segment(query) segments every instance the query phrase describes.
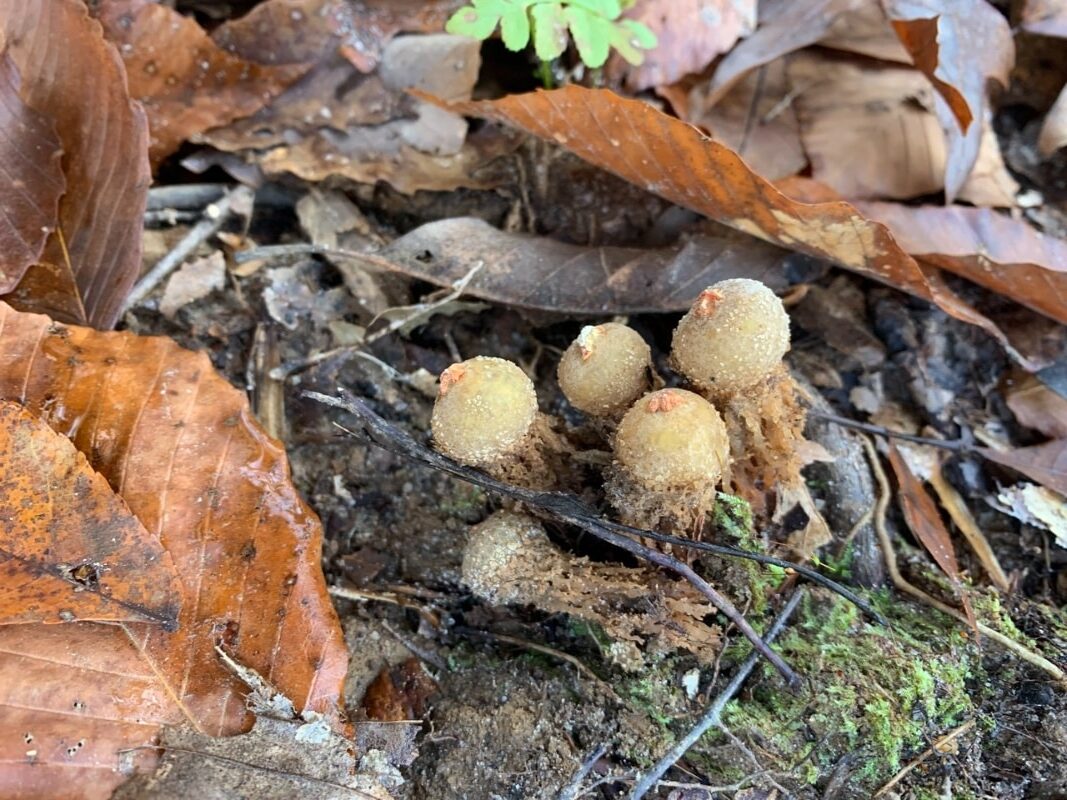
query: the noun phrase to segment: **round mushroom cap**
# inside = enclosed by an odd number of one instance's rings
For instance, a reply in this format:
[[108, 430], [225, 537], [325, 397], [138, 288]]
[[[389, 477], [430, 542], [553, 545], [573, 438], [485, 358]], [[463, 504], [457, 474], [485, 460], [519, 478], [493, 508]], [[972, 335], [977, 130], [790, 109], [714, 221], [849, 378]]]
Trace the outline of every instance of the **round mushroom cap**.
[[717, 410], [705, 399], [692, 392], [672, 388], [654, 392], [639, 399], [623, 418], [616, 432], [615, 455], [617, 464], [639, 484], [651, 490], [662, 491], [672, 489], [701, 488], [718, 483], [727, 467], [729, 459], [729, 440], [725, 425]]
[[749, 279], [729, 279], [715, 284], [702, 292], [690, 310], [678, 324], [673, 336], [671, 364], [699, 389], [722, 395], [731, 395], [754, 386], [766, 377], [781, 363], [790, 343], [789, 318], [779, 298], [765, 284]]
[[534, 518], [514, 512], [499, 511], [471, 529], [463, 556], [462, 580], [479, 597], [498, 603], [516, 602], [521, 596], [520, 579], [528, 574], [531, 562], [540, 559], [539, 550], [548, 542], [543, 527]]
[[515, 452], [526, 437], [539, 411], [533, 383], [518, 366], [507, 360], [491, 357], [477, 357], [450, 366], [441, 375], [438, 397], [434, 406], [431, 423], [434, 444], [438, 450], [462, 463], [472, 466], [485, 466]]
[[559, 365], [557, 375], [560, 386], [570, 403], [579, 410], [594, 416], [618, 416], [650, 388], [651, 351], [647, 343], [637, 332], [625, 325], [617, 323], [606, 323], [596, 326], [585, 326], [564, 354]]

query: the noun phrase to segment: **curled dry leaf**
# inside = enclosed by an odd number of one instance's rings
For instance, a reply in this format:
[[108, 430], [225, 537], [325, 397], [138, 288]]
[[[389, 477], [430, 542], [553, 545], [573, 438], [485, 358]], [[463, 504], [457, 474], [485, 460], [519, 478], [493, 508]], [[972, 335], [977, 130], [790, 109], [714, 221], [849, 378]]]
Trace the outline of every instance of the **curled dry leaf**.
[[114, 48], [104, 39], [99, 23], [89, 18], [85, 5], [75, 0], [0, 0], [0, 35], [8, 42], [8, 53], [22, 76], [20, 93], [23, 101], [53, 122], [63, 149], [63, 168], [67, 186], [59, 205], [58, 230], [50, 235], [37, 265], [30, 268], [5, 299], [19, 308], [45, 312], [60, 320], [109, 329], [118, 317], [124, 300], [140, 270], [142, 218], [148, 190], [147, 129], [144, 113], [128, 96], [124, 68]]
[[950, 202], [958, 195], [978, 159], [986, 118], [988, 82], [995, 81], [1006, 88], [1015, 57], [1014, 42], [1009, 24], [1002, 14], [984, 0], [961, 4], [952, 0], [882, 0], [896, 32], [911, 55], [916, 66], [930, 79], [943, 101], [937, 103], [936, 109], [947, 137], [949, 151], [945, 181], [946, 196]]
[[79, 620], [149, 622], [172, 628], [177, 624], [180, 595], [174, 564], [156, 537], [150, 535], [73, 444], [16, 403], [0, 399], [0, 574], [0, 624], [44, 622], [51, 623]]
[[47, 240], [57, 226], [58, 206], [65, 184], [60, 160], [62, 151], [52, 119], [38, 113], [24, 102], [19, 93], [20, 80], [17, 68], [5, 49], [0, 36], [0, 161], [4, 166], [3, 182], [0, 186], [4, 199], [0, 212], [0, 295], [11, 291], [29, 268], [40, 260]]
[[904, 206], [899, 204], [869, 202], [856, 205], [866, 216], [887, 225], [901, 246], [922, 261], [957, 274], [1016, 301], [1063, 323], [1067, 323], [1067, 242], [1041, 233], [1025, 222], [991, 210], [956, 206]]
[[728, 277], [748, 277], [761, 280], [774, 287], [785, 288], [783, 264], [788, 252], [723, 228], [685, 236], [678, 244], [658, 249], [577, 246], [548, 238], [504, 232], [479, 219], [458, 217], [426, 224], [391, 242], [376, 255], [392, 268], [443, 287], [450, 287], [478, 265], [483, 264], [465, 291], [466, 295], [514, 306], [575, 315], [618, 314], [685, 310], [705, 286]]
[[[984, 328], [1007, 345], [1002, 333], [988, 320], [953, 295], [931, 269], [925, 270], [899, 245], [885, 225], [868, 218], [854, 206], [834, 199], [807, 203], [793, 200], [751, 170], [733, 150], [702, 135], [698, 130], [637, 100], [624, 99], [611, 92], [570, 86], [563, 89], [508, 96], [498, 100], [451, 104], [453, 109], [511, 124], [542, 138], [553, 141], [586, 160], [660, 196], [748, 234], [836, 264], [933, 302], [951, 315]], [[828, 190], [818, 185], [824, 197]]]
[[656, 47], [646, 52], [643, 63], [638, 66], [630, 66], [616, 52], [608, 62], [606, 70], [609, 77], [616, 78], [625, 75], [625, 86], [634, 92], [675, 82], [687, 74], [701, 71], [720, 55], [729, 51], [739, 39], [752, 33], [756, 24], [756, 0], [639, 0], [622, 16], [641, 22], [654, 32], [658, 42]]
[[[169, 340], [56, 325], [44, 316], [17, 313], [0, 303], [0, 398], [14, 400], [36, 413], [87, 457], [172, 558], [179, 579], [182, 604], [176, 632], [136, 622], [115, 626], [79, 622], [79, 647], [50, 635], [53, 626], [25, 625], [0, 629], [5, 638], [0, 664], [6, 701], [20, 706], [0, 705], [4, 730], [48, 730], [55, 735], [36, 752], [37, 766], [116, 767], [116, 755], [95, 749], [61, 754], [58, 742], [78, 741], [85, 724], [77, 713], [60, 722], [61, 702], [83, 691], [95, 699], [88, 713], [130, 735], [129, 724], [140, 724], [142, 741], [152, 735], [156, 718], [170, 720], [180, 713], [205, 734], [236, 733], [251, 724], [243, 699], [247, 688], [220, 663], [215, 648], [222, 647], [234, 660], [263, 675], [300, 709], [317, 710], [337, 722], [347, 655], [320, 570], [321, 527], [291, 485], [284, 451], [253, 422], [244, 396], [214, 372], [206, 355], [185, 351]], [[166, 698], [157, 715], [141, 709], [141, 695]], [[87, 682], [80, 660], [100, 665]], [[22, 635], [10, 640], [11, 628], [18, 627]], [[14, 764], [25, 763], [20, 751]]]
[[1029, 375], [1018, 375], [1013, 378], [1011, 387], [1006, 393], [1006, 403], [1020, 424], [1035, 429], [1052, 438], [1067, 438], [1067, 398], [1047, 386], [1036, 377]]
[[307, 70], [311, 63], [272, 66], [253, 63], [226, 52], [193, 20], [166, 6], [144, 0], [108, 0], [98, 6], [97, 15], [109, 40], [117, 45], [126, 67], [131, 95], [141, 102], [147, 112], [150, 132], [149, 152], [152, 165], [156, 166], [192, 135], [254, 113]]

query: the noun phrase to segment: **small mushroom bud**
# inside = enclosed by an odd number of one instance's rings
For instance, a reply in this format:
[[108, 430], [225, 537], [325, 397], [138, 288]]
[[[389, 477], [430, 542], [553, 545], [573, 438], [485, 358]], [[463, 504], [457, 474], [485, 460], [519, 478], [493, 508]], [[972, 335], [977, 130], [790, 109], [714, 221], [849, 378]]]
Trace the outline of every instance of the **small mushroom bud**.
[[504, 359], [489, 357], [477, 357], [451, 365], [441, 374], [439, 392], [433, 411], [431, 425], [435, 447], [441, 452], [468, 466], [487, 467], [522, 449], [538, 414], [537, 398], [532, 381], [518, 366]]
[[641, 668], [641, 645], [647, 640], [654, 652], [680, 648], [688, 649], [705, 662], [712, 662], [720, 647], [719, 630], [702, 622], [709, 609], [705, 599], [687, 583], [671, 580], [656, 570], [598, 563], [560, 551], [549, 539], [539, 521], [522, 514], [502, 510], [471, 529], [464, 555], [462, 569], [463, 581], [476, 595], [492, 603], [533, 605], [548, 613], [566, 613], [599, 624], [616, 642], [608, 649], [625, 668]]
[[615, 461], [607, 483], [608, 495], [623, 521], [639, 527], [666, 527], [684, 535], [702, 526], [705, 515], [713, 508], [717, 485], [729, 468], [729, 441], [723, 421], [716, 409], [699, 395], [680, 389], [663, 389], [647, 395], [637, 401], [620, 422], [615, 436]]
[[757, 385], [773, 373], [781, 364], [790, 342], [789, 319], [780, 300], [768, 287], [758, 281], [747, 279], [730, 279], [719, 282], [704, 290], [674, 331], [671, 357], [672, 365], [700, 390], [717, 395], [733, 395]]
[[593, 417], [619, 418], [640, 397], [651, 389], [651, 352], [649, 346], [637, 332], [625, 325], [617, 323], [607, 323], [596, 326], [585, 326], [564, 354], [558, 368], [558, 381], [569, 402], [577, 409]]
[[431, 420], [434, 445], [437, 450], [465, 465], [479, 468], [504, 481], [539, 490], [554, 489], [569, 478], [570, 471], [566, 459], [567, 445], [553, 430], [549, 419], [539, 412], [533, 383], [518, 366], [506, 360], [492, 357], [476, 357], [450, 366], [441, 374], [438, 394]]

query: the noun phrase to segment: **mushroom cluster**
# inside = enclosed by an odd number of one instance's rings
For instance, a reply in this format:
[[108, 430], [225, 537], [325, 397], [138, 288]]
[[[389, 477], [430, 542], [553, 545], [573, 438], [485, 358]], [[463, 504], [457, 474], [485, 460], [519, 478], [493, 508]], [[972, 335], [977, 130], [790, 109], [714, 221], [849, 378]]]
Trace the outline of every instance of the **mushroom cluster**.
[[[706, 537], [720, 488], [751, 500], [758, 511], [767, 511], [766, 496], [778, 494], [779, 503], [805, 489], [801, 474], [804, 413], [798, 401], [798, 388], [782, 360], [790, 345], [789, 318], [779, 298], [759, 281], [731, 278], [704, 289], [674, 332], [669, 362], [683, 386], [669, 388], [654, 369], [650, 347], [636, 330], [616, 322], [585, 327], [563, 355], [556, 375], [565, 398], [590, 421], [586, 430], [610, 455], [592, 486], [603, 486], [603, 497], [619, 521], [630, 525], [697, 539]], [[579, 473], [574, 463], [595, 464], [595, 459], [581, 459], [562, 422], [541, 412], [531, 379], [516, 365], [500, 359], [481, 357], [455, 364], [443, 372], [431, 423], [436, 448], [458, 461], [527, 488], [575, 490]], [[557, 566], [568, 575], [579, 573], [596, 585], [598, 572], [557, 552], [534, 519], [509, 514], [508, 536], [498, 535], [502, 517], [472, 537], [464, 574], [480, 596], [505, 602], [537, 600], [538, 606], [572, 610], [558, 595], [551, 603], [539, 594], [550, 590], [535, 577], [536, 562]], [[511, 563], [507, 570], [487, 568]]]

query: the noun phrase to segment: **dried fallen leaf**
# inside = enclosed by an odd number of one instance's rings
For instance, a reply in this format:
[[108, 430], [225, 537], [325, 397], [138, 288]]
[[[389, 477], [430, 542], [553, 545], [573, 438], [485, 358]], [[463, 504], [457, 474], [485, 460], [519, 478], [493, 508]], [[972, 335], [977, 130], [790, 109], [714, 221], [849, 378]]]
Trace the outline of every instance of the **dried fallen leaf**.
[[1009, 450], [998, 450], [990, 448], [977, 448], [978, 452], [989, 460], [1010, 468], [1030, 478], [1036, 482], [1062, 495], [1067, 495], [1067, 439], [1055, 439], [1043, 444]]
[[1002, 14], [984, 0], [964, 4], [942, 0], [883, 0], [886, 11], [899, 37], [912, 56], [915, 65], [931, 80], [944, 102], [937, 103], [936, 109], [947, 137], [949, 153], [945, 181], [946, 196], [950, 202], [958, 195], [977, 161], [986, 117], [988, 82], [995, 81], [1007, 87], [1015, 56], [1014, 43], [1010, 26]]
[[747, 73], [788, 54], [817, 43], [889, 61], [911, 63], [908, 53], [893, 34], [881, 5], [875, 0], [774, 0], [760, 5], [759, 28], [730, 52], [717, 67], [709, 87], [709, 99], [713, 102], [724, 96], [729, 89]]
[[181, 599], [174, 564], [157, 539], [149, 533], [71, 443], [16, 403], [0, 400], [0, 578], [0, 624], [44, 622], [52, 623], [79, 620], [148, 622], [174, 628]]
[[1030, 525], [1046, 529], [1053, 533], [1057, 545], [1067, 549], [1067, 500], [1063, 496], [1043, 487], [1026, 483], [1002, 489], [997, 496], [1000, 509], [1022, 521]]
[[62, 151], [53, 122], [26, 104], [19, 95], [21, 81], [14, 63], [3, 46], [0, 38], [0, 161], [4, 166], [2, 189], [4, 200], [0, 212], [0, 295], [11, 291], [28, 269], [40, 259], [47, 240], [57, 224], [59, 201], [65, 185], [60, 159]]
[[954, 296], [931, 269], [927, 272], [897, 243], [884, 224], [872, 221], [846, 202], [834, 201], [804, 203], [793, 200], [752, 171], [733, 150], [702, 135], [698, 130], [637, 100], [624, 99], [611, 92], [570, 86], [563, 89], [508, 96], [497, 100], [451, 104], [450, 108], [514, 125], [543, 139], [552, 140], [586, 160], [656, 194], [758, 238], [832, 262], [931, 301], [955, 317], [982, 327], [1008, 346], [1002, 333], [986, 318]]
[[425, 715], [428, 699], [438, 691], [438, 685], [428, 673], [418, 659], [412, 658], [394, 668], [384, 667], [367, 688], [362, 703], [364, 709], [370, 719], [389, 722], [419, 720]]
[[568, 314], [621, 314], [684, 310], [707, 285], [728, 277], [758, 278], [777, 288], [785, 288], [783, 261], [790, 255], [780, 249], [724, 229], [688, 235], [675, 245], [658, 249], [579, 246], [544, 237], [504, 232], [479, 219], [459, 217], [428, 223], [395, 240], [376, 254], [393, 268], [443, 287], [450, 287], [481, 262], [482, 266], [463, 294], [508, 305]]
[[28, 800], [62, 797], [66, 800], [105, 800], [134, 770], [149, 769], [156, 763], [155, 743], [160, 727], [181, 722], [181, 713], [170, 693], [134, 646], [121, 626], [76, 621], [66, 625], [0, 625], [0, 729], [0, 796]]
[[403, 90], [413, 86], [453, 99], [469, 97], [478, 75], [480, 43], [470, 38], [442, 35], [400, 37], [386, 46], [377, 73], [363, 76], [342, 54], [329, 50], [310, 72], [256, 114], [193, 138], [224, 151], [236, 153], [269, 175], [292, 173], [309, 182], [341, 177], [362, 183], [387, 182], [402, 192], [491, 186], [495, 179], [477, 174], [478, 169], [499, 155], [514, 148], [516, 143], [498, 135], [482, 134], [466, 137], [467, 123], [458, 116], [406, 95]]
[[898, 482], [901, 506], [909, 528], [949, 579], [961, 599], [969, 620], [977, 635], [977, 625], [969, 598], [960, 581], [959, 567], [950, 535], [932, 498], [895, 447], [891, 443], [888, 450], [889, 459]]
[[1038, 143], [1039, 152], [1044, 156], [1049, 157], [1057, 150], [1067, 145], [1067, 87], [1066, 85], [1048, 112], [1039, 134]]
[[1032, 33], [1067, 38], [1067, 5], [1061, 0], [1025, 0], [1021, 14], [1021, 23], [1023, 28]]
[[1008, 406], [1020, 424], [1037, 430], [1051, 438], [1067, 438], [1067, 398], [1054, 391], [1032, 375], [1018, 375], [1013, 378], [1011, 387], [1006, 393], [1005, 399]]
[[943, 187], [946, 151], [941, 125], [929, 108], [933, 103], [933, 92], [926, 78], [913, 68], [836, 56], [812, 49], [790, 56], [786, 69], [790, 83], [798, 93], [794, 102], [803, 146], [812, 162], [812, 177], [827, 184], [848, 199], [885, 198], [910, 198], [939, 191]]
[[902, 247], [922, 261], [957, 274], [1025, 305], [1063, 323], [1067, 323], [1067, 242], [1038, 232], [1026, 222], [991, 210], [956, 206], [906, 206], [890, 203], [860, 202], [855, 205], [869, 218], [884, 223]]
[[689, 91], [684, 114], [679, 114], [685, 121], [706, 129], [712, 137], [734, 150], [760, 175], [770, 180], [775, 180], [799, 173], [808, 165], [808, 158], [801, 141], [795, 105], [789, 101], [791, 87], [786, 74], [786, 59], [780, 59], [746, 74], [716, 103], [710, 97], [707, 82], [698, 84]]
[[143, 110], [129, 99], [124, 68], [113, 47], [104, 40], [99, 24], [89, 18], [85, 5], [77, 0], [0, 0], [0, 35], [8, 44], [8, 53], [22, 77], [20, 93], [25, 103], [53, 122], [63, 148], [63, 169], [67, 187], [60, 202], [58, 230], [51, 234], [37, 265], [28, 270], [14, 289], [0, 287], [9, 302], [22, 309], [43, 311], [60, 320], [109, 329], [118, 317], [125, 297], [140, 271], [142, 220], [148, 189], [147, 128]]
[[[20, 650], [4, 650], [11, 678], [3, 683], [6, 698], [21, 705], [15, 717], [20, 730], [31, 722], [53, 732], [56, 739], [34, 757], [40, 762], [85, 764], [72, 756], [64, 762], [56, 742], [77, 740], [82, 723], [77, 715], [68, 717], [66, 728], [54, 718], [54, 693], [98, 692], [92, 712], [124, 730], [134, 721], [141, 725], [140, 695], [123, 693], [130, 684], [125, 673], [150, 676], [191, 723], [210, 736], [236, 733], [251, 724], [244, 702], [247, 687], [218, 661], [216, 645], [268, 679], [300, 709], [313, 710], [339, 721], [341, 689], [347, 656], [319, 567], [321, 527], [291, 485], [283, 449], [255, 425], [244, 396], [214, 372], [206, 355], [185, 351], [169, 340], [56, 325], [44, 316], [18, 313], [0, 303], [0, 398], [15, 400], [38, 413], [58, 433], [70, 439], [171, 556], [179, 577], [182, 602], [178, 631], [127, 622], [120, 637], [143, 662], [136, 670], [98, 676], [101, 690], [74, 667], [46, 673], [9, 666], [39, 659], [67, 666], [100, 650], [114, 649], [117, 662], [128, 664], [131, 656], [116, 643], [116, 628], [105, 624], [78, 624], [89, 654], [48, 636], [48, 626], [23, 625]], [[93, 751], [97, 761], [110, 755], [113, 768], [116, 755]], [[158, 715], [172, 720], [173, 705]], [[16, 713], [0, 705], [0, 717]], [[6, 719], [0, 728], [14, 730]]]
[[630, 66], [616, 53], [606, 65], [606, 73], [613, 79], [625, 75], [625, 86], [633, 92], [676, 82], [686, 74], [700, 72], [718, 56], [729, 51], [739, 38], [749, 35], [756, 26], [756, 0], [638, 0], [623, 16], [643, 23], [656, 34], [658, 45], [646, 53], [642, 65]]
[[131, 95], [141, 102], [147, 112], [150, 132], [149, 151], [151, 162], [155, 167], [192, 135], [254, 113], [311, 67], [310, 63], [272, 66], [253, 63], [232, 55], [218, 46], [195, 21], [166, 6], [145, 0], [106, 0], [95, 11], [109, 40], [117, 45], [126, 67]]

